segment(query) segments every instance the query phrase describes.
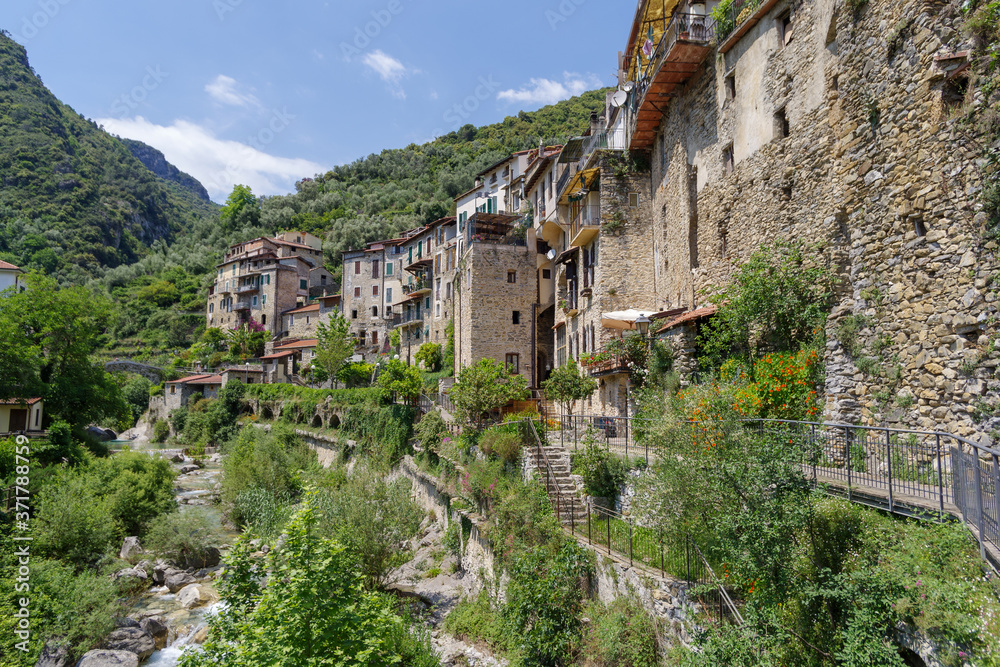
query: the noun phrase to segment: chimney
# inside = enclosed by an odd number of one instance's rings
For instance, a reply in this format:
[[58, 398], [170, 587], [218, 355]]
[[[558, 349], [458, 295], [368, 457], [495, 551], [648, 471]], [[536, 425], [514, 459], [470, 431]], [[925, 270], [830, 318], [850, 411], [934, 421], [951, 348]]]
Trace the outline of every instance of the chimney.
[[540, 139], [539, 144], [539, 155], [538, 153], [539, 158], [541, 158], [545, 156], [545, 149], [546, 147], [543, 139]]
[[593, 136], [597, 135], [599, 131], [599, 120], [597, 112], [593, 111], [590, 117], [590, 135]]

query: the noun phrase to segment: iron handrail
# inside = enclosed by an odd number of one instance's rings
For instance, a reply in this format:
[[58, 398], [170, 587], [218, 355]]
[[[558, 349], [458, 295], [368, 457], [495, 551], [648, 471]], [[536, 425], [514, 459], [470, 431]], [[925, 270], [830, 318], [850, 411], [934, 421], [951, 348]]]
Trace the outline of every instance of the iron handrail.
[[718, 578], [713, 569], [697, 544], [694, 540], [689, 540], [691, 546], [693, 546], [704, 566], [711, 577], [717, 588], [721, 598], [742, 627], [746, 623], [722, 582]]

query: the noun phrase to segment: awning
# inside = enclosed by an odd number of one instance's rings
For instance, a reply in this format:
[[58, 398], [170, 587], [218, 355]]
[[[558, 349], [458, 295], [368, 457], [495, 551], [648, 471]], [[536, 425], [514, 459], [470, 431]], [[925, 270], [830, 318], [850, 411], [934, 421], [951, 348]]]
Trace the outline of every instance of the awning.
[[635, 321], [642, 316], [650, 318], [661, 311], [628, 309], [628, 310], [602, 313], [602, 325], [604, 328], [625, 330], [636, 330]]
[[657, 329], [657, 333], [661, 333], [669, 330], [686, 323], [706, 318], [714, 315], [717, 310], [715, 305], [708, 306], [687, 312], [667, 320]]
[[572, 201], [576, 201], [581, 198], [579, 193], [587, 193], [590, 189], [600, 172], [599, 168], [583, 169], [572, 176], [565, 187], [559, 200], [559, 204], [564, 205], [569, 205]]
[[570, 248], [563, 252], [555, 259], [554, 264], [558, 265], [566, 262], [573, 258], [579, 251], [579, 247], [574, 247]]

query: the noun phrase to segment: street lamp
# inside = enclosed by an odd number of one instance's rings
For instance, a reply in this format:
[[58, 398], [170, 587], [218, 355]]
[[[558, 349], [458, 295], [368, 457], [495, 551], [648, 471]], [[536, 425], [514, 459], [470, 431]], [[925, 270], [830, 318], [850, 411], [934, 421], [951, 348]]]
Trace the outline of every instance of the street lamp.
[[649, 318], [642, 314], [636, 319], [634, 323], [639, 332], [641, 336], [645, 338], [648, 334], [651, 321]]

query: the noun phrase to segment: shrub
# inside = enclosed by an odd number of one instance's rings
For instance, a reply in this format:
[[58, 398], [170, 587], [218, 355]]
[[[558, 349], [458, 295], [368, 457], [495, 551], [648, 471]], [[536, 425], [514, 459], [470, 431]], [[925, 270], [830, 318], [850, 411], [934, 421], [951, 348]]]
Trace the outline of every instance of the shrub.
[[476, 598], [466, 598], [460, 601], [444, 620], [444, 628], [448, 633], [460, 639], [476, 641], [482, 641], [495, 648], [505, 645], [505, 638], [498, 609], [494, 604], [486, 590], [482, 590]]
[[175, 512], [160, 518], [149, 531], [145, 539], [146, 546], [159, 555], [183, 567], [204, 562], [210, 547], [216, 546], [221, 538], [219, 531], [205, 511], [194, 508], [181, 512]]
[[618, 457], [598, 445], [592, 432], [588, 432], [583, 441], [583, 449], [572, 454], [572, 466], [574, 471], [582, 476], [586, 492], [591, 496], [615, 498], [618, 494], [627, 477], [627, 467]]
[[320, 528], [330, 537], [345, 545], [358, 562], [368, 588], [373, 589], [384, 585], [391, 570], [406, 562], [407, 541], [417, 533], [424, 514], [410, 495], [409, 481], [399, 479], [389, 482], [382, 474], [357, 466], [353, 475], [335, 491], [320, 490], [313, 502], [324, 519]]
[[232, 505], [229, 515], [230, 520], [239, 526], [248, 528], [259, 537], [268, 540], [276, 537], [289, 518], [292, 506], [292, 501], [290, 495], [283, 493], [276, 494], [260, 487], [252, 487], [246, 489], [238, 495]]
[[479, 447], [486, 455], [495, 457], [506, 463], [513, 464], [520, 461], [521, 449], [521, 438], [519, 434], [507, 431], [490, 430], [483, 433], [479, 441]]
[[230, 447], [223, 464], [223, 473], [221, 499], [232, 521], [244, 524], [246, 517], [232, 515], [241, 494], [250, 489], [263, 489], [276, 498], [297, 498], [301, 493], [302, 487], [298, 472], [315, 464], [316, 455], [290, 431], [277, 427], [269, 434], [254, 428], [244, 429]]
[[34, 523], [34, 545], [40, 555], [61, 559], [78, 566], [94, 564], [109, 552], [118, 537], [108, 501], [99, 496], [99, 488], [92, 480], [72, 470], [63, 470], [52, 478], [43, 488], [36, 499], [37, 507]]
[[437, 410], [432, 410], [425, 415], [414, 429], [414, 433], [421, 447], [425, 451], [429, 451], [434, 449], [440, 444], [442, 437], [448, 435], [449, 431], [447, 425]]
[[140, 535], [155, 517], [170, 511], [176, 506], [173, 494], [173, 482], [175, 474], [168, 461], [135, 452], [125, 452], [112, 458], [95, 460], [88, 468], [85, 473], [100, 495], [106, 500], [108, 509], [120, 535]]
[[423, 363], [426, 371], [435, 372], [441, 369], [443, 356], [442, 355], [442, 345], [431, 343], [424, 343], [415, 355], [415, 360], [419, 363]]
[[161, 419], [157, 419], [153, 425], [153, 441], [156, 443], [162, 443], [166, 441], [170, 433], [169, 423], [165, 420]]
[[584, 612], [591, 622], [583, 643], [583, 651], [596, 667], [657, 667], [659, 663], [659, 650], [655, 622], [639, 601], [633, 598], [618, 598], [607, 605], [597, 601], [589, 604]]

